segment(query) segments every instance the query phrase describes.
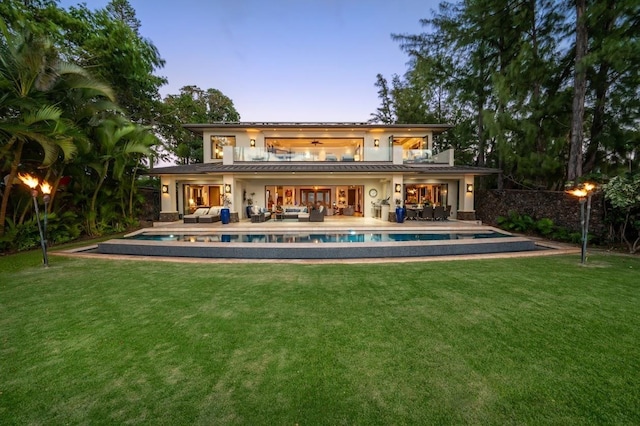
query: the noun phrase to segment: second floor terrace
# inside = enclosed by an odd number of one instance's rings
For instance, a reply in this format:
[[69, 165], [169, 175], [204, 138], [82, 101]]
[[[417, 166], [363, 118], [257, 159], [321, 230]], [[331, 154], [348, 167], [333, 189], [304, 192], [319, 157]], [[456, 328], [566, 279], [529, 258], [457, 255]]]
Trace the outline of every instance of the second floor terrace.
[[433, 164], [454, 165], [454, 150], [438, 150], [433, 139], [452, 126], [423, 124], [405, 125], [387, 125], [364, 123], [216, 123], [209, 125], [184, 125], [190, 130], [203, 136], [204, 163], [220, 162], [225, 164], [244, 163], [321, 162], [325, 163], [338, 162], [367, 162], [401, 164]]

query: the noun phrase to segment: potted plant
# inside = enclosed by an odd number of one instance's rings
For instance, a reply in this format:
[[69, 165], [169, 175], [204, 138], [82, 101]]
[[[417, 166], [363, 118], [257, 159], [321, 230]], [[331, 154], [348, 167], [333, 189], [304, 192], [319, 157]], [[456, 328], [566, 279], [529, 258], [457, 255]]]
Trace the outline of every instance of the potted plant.
[[381, 218], [384, 222], [389, 220], [389, 216], [390, 206], [389, 199], [390, 197], [387, 198], [380, 201], [381, 209]]
[[395, 200], [396, 206], [396, 222], [399, 223], [403, 223], [404, 221], [405, 209], [402, 205], [402, 200], [398, 198], [398, 199]]
[[246, 214], [247, 218], [250, 218], [251, 216], [252, 207], [253, 203], [253, 198], [255, 195], [255, 193], [253, 191], [250, 195], [250, 197], [246, 199], [247, 204], [246, 209]]

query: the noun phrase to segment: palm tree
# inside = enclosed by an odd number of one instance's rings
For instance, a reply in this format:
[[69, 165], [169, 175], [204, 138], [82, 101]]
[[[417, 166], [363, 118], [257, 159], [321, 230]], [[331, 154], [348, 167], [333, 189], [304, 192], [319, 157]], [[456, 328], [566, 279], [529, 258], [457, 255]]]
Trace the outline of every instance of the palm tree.
[[0, 208], [0, 236], [4, 235], [6, 215], [10, 193], [22, 161], [23, 151], [27, 149], [40, 153], [40, 167], [48, 167], [57, 160], [62, 153], [62, 159], [71, 159], [77, 151], [73, 138], [77, 133], [74, 123], [63, 117], [64, 111], [55, 104], [66, 91], [75, 89], [86, 90], [87, 94], [114, 99], [113, 93], [109, 87], [91, 78], [85, 70], [78, 66], [61, 61], [56, 49], [48, 39], [35, 37], [25, 29], [15, 33], [9, 31], [4, 21], [0, 19], [0, 158], [5, 159], [0, 165], [0, 171], [8, 174]]
[[[87, 164], [98, 173], [98, 183], [94, 189], [89, 211], [88, 232], [94, 235], [98, 233], [97, 224], [97, 204], [98, 196], [107, 178], [110, 169], [115, 180], [122, 180], [126, 167], [134, 167], [134, 180], [139, 160], [139, 154], [150, 155], [150, 146], [155, 142], [155, 138], [149, 134], [147, 129], [141, 126], [127, 122], [118, 117], [104, 120], [97, 129], [96, 135], [97, 143], [93, 152], [94, 160]], [[132, 180], [132, 192], [134, 183]]]

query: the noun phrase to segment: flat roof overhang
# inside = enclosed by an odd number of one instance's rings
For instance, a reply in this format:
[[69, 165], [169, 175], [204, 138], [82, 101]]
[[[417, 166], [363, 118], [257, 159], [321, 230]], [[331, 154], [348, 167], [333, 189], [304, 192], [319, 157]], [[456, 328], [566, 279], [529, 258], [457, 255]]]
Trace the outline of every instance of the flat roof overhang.
[[186, 175], [203, 174], [207, 175], [238, 174], [265, 175], [289, 173], [311, 174], [326, 173], [352, 175], [358, 174], [387, 173], [392, 173], [408, 175], [459, 175], [463, 174], [484, 175], [490, 175], [499, 173], [499, 169], [469, 166], [427, 165], [410, 165], [378, 164], [374, 163], [360, 164], [293, 163], [281, 164], [239, 164], [225, 165], [221, 163], [202, 163], [196, 164], [157, 168], [148, 171], [146, 175]]
[[445, 124], [380, 124], [361, 122], [329, 122], [325, 123], [321, 122], [215, 122], [217, 123], [194, 124], [184, 124], [183, 127], [197, 134], [201, 135], [207, 130], [221, 129], [228, 130], [243, 130], [300, 131], [327, 131], [331, 130], [350, 131], [357, 131], [382, 132], [386, 130], [411, 133], [412, 132], [431, 131], [437, 134], [444, 132], [454, 127], [453, 125]]

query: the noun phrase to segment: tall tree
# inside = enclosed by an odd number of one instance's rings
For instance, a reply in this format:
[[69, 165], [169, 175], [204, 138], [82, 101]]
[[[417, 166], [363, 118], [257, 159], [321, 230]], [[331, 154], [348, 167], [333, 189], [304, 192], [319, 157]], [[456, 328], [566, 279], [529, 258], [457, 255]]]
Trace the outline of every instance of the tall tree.
[[141, 22], [137, 19], [135, 11], [128, 1], [129, 0], [111, 0], [106, 7], [106, 10], [111, 17], [115, 20], [120, 21], [127, 25], [138, 37], [139, 35], [139, 29], [141, 26]]
[[377, 74], [375, 86], [378, 87], [378, 96], [382, 104], [378, 107], [376, 112], [371, 114], [371, 118], [368, 122], [375, 123], [391, 124], [395, 122], [395, 119], [392, 112], [392, 100], [391, 98], [387, 80], [381, 74]]
[[126, 0], [112, 0], [105, 9], [92, 12], [85, 5], [69, 8], [69, 22], [65, 24], [67, 29], [65, 36], [73, 60], [85, 68], [94, 70], [97, 77], [107, 82], [115, 89], [117, 103], [124, 109], [131, 120], [139, 124], [154, 125], [160, 115], [160, 99], [159, 88], [167, 82], [166, 78], [155, 75], [155, 72], [163, 67], [165, 62], [160, 56], [158, 49], [152, 42], [141, 37], [137, 32], [139, 25], [135, 13]]
[[589, 51], [585, 60], [589, 65], [587, 76], [587, 95], [585, 108], [588, 135], [584, 160], [583, 173], [617, 174], [621, 169], [627, 169], [634, 152], [634, 147], [640, 143], [640, 137], [637, 131], [638, 112], [640, 112], [640, 76], [637, 65], [640, 61], [640, 4], [633, 0], [608, 0], [591, 3], [587, 20], [589, 40]]
[[165, 141], [166, 149], [176, 155], [178, 164], [203, 163], [202, 139], [183, 128], [182, 124], [189, 123], [236, 122], [240, 120], [240, 115], [236, 110], [231, 99], [226, 96], [219, 90], [210, 88], [205, 91], [196, 86], [185, 86], [180, 89], [180, 95], [168, 95], [164, 100], [165, 114], [160, 127], [160, 133]]
[[586, 91], [587, 67], [584, 59], [587, 53], [588, 36], [587, 31], [587, 24], [585, 14], [586, 4], [586, 0], [575, 0], [576, 22], [576, 31], [574, 81], [574, 89], [572, 107], [569, 159], [568, 163], [567, 178], [569, 181], [573, 181], [582, 176], [582, 171], [584, 124], [584, 114]]

